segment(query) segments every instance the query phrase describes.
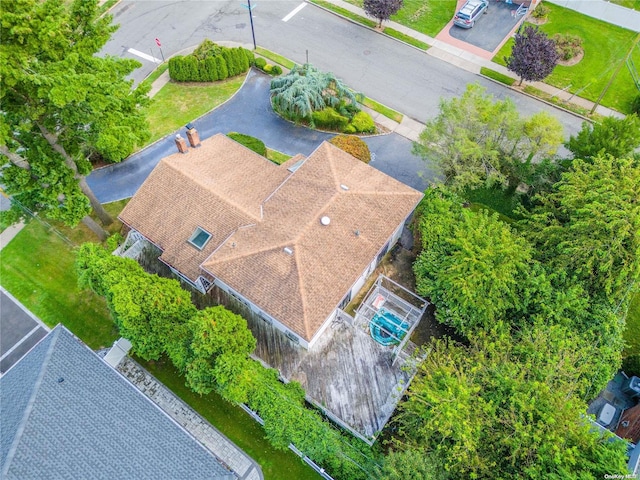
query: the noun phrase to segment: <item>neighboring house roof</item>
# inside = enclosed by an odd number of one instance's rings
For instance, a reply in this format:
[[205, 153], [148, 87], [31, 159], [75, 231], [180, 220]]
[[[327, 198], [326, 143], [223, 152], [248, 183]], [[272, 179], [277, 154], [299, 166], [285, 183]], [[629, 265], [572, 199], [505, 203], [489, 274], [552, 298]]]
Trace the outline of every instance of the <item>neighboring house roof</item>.
[[[310, 340], [398, 227], [413, 210], [422, 197], [421, 193], [358, 160], [325, 141], [306, 159], [296, 156], [296, 162], [303, 161], [294, 171], [292, 159], [283, 166], [276, 165], [223, 135], [216, 135], [185, 154], [174, 154], [162, 160], [119, 216], [125, 222], [164, 250], [161, 259], [195, 281], [202, 269], [219, 279], [306, 340]], [[198, 226], [213, 234], [201, 252], [186, 242]], [[325, 216], [330, 217], [330, 225], [322, 225], [320, 219]]]
[[1, 432], [0, 449], [0, 478], [7, 479], [71, 478], [112, 479], [116, 478], [147, 479], [169, 478], [192, 479], [232, 479], [237, 477], [219, 463], [215, 457], [119, 374], [110, 367], [60, 324], [0, 379]]
[[629, 439], [634, 443], [640, 443], [640, 404], [626, 410], [625, 411], [622, 416], [615, 432], [619, 437]]

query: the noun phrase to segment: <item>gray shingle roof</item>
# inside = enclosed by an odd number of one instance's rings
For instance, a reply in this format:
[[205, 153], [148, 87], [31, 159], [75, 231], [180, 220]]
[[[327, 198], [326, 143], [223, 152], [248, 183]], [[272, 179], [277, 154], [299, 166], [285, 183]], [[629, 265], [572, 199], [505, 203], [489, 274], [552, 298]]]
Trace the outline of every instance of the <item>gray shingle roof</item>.
[[121, 478], [140, 479], [236, 479], [216, 458], [66, 329], [60, 325], [54, 329], [28, 354], [0, 379], [0, 477], [4, 479], [78, 478], [107, 479]]

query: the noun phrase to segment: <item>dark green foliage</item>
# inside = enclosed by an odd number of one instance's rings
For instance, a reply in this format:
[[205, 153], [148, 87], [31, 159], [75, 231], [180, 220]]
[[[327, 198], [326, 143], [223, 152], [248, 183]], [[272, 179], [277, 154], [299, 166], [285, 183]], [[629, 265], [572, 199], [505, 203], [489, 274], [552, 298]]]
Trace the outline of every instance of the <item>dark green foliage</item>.
[[453, 478], [521, 478], [541, 480], [550, 479], [595, 479], [626, 472], [626, 443], [608, 440], [612, 434], [604, 435], [583, 418], [586, 403], [575, 395], [576, 390], [584, 391], [591, 352], [590, 347], [572, 332], [559, 326], [549, 326], [544, 323], [525, 328], [511, 335], [503, 333], [503, 328], [490, 329], [472, 336], [467, 347], [439, 341], [419, 369], [408, 391], [408, 398], [400, 407], [396, 419], [402, 447], [431, 453]]
[[261, 69], [262, 70], [267, 63], [265, 59], [261, 57], [257, 57], [255, 60], [255, 66]]
[[345, 130], [346, 133], [371, 133], [375, 132], [375, 124], [371, 116], [367, 113], [363, 111], [359, 111], [354, 115], [349, 125]]
[[351, 135], [337, 135], [330, 140], [329, 142], [358, 159], [365, 163], [369, 163], [371, 158], [370, 151], [367, 144], [359, 137]]
[[230, 132], [226, 135], [230, 138], [241, 144], [260, 155], [266, 156], [267, 150], [265, 144], [260, 140], [254, 137], [248, 135], [235, 132]]
[[263, 418], [266, 436], [276, 448], [285, 449], [292, 442], [307, 455], [326, 469], [337, 479], [362, 480], [370, 477], [365, 471], [372, 472], [376, 463], [367, 447], [352, 444], [354, 440], [343, 435], [322, 418], [318, 411], [306, 408], [303, 388], [296, 382], [285, 384], [279, 381], [277, 371], [264, 368], [260, 363], [249, 358], [257, 343], [243, 318], [220, 306], [197, 311], [191, 301], [189, 293], [181, 288], [178, 282], [145, 273], [135, 261], [112, 255], [97, 244], [84, 244], [79, 249], [76, 262], [80, 287], [88, 287], [105, 298], [121, 334], [132, 342], [134, 351], [144, 359], [156, 359], [165, 353], [179, 371], [184, 374], [187, 386], [202, 395], [215, 390], [227, 401], [246, 403]]
[[206, 39], [191, 55], [172, 57], [169, 61], [169, 74], [172, 80], [180, 82], [208, 82], [225, 79], [246, 72], [253, 62], [253, 53], [240, 47], [230, 48], [220, 46]]
[[327, 107], [319, 111], [314, 111], [311, 116], [312, 121], [312, 125], [320, 128], [333, 129], [331, 130], [343, 131], [349, 122], [348, 118], [341, 115], [334, 109], [330, 107]]
[[278, 65], [273, 65], [272, 69], [271, 70], [271, 75], [275, 76], [278, 75], [282, 74], [282, 68]]
[[637, 114], [635, 115], [640, 116], [640, 94], [638, 94], [634, 99], [632, 102], [631, 107], [631, 112]]
[[243, 52], [247, 59], [249, 66], [253, 66], [255, 62], [256, 58], [254, 54], [251, 50], [246, 49], [242, 49]]
[[631, 355], [624, 358], [622, 364], [622, 370], [629, 376], [640, 376], [640, 353], [635, 355]]
[[588, 122], [583, 122], [582, 128], [576, 136], [572, 135], [566, 145], [576, 158], [587, 160], [597, 155], [602, 151], [615, 157], [620, 158], [630, 155], [636, 148], [640, 147], [640, 119], [637, 115], [633, 114], [621, 119], [613, 117], [606, 117], [600, 122], [592, 124]]
[[416, 449], [411, 448], [406, 450], [394, 450], [390, 451], [385, 460], [381, 477], [382, 480], [448, 480], [453, 477], [445, 470], [441, 460], [436, 455], [427, 453]]

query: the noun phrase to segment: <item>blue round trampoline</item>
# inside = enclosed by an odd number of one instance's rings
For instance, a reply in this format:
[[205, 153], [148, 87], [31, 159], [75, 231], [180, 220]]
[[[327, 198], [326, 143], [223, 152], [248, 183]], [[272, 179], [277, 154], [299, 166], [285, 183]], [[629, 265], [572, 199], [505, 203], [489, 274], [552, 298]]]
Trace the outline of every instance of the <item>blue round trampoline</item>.
[[382, 308], [374, 315], [369, 325], [371, 335], [377, 342], [385, 346], [399, 344], [406, 334], [409, 327], [409, 322], [403, 321], [392, 313]]

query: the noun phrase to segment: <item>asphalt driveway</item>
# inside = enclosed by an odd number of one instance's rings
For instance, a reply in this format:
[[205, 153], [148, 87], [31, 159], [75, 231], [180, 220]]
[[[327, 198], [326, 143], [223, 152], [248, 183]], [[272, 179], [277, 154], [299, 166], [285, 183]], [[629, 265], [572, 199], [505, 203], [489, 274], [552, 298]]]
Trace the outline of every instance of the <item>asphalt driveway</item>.
[[466, 29], [453, 25], [450, 29], [449, 34], [453, 37], [483, 49], [490, 52], [494, 51], [522, 18], [515, 15], [518, 5], [490, 0], [488, 13], [481, 15], [475, 24], [473, 28]]
[[[324, 141], [330, 139], [333, 135], [294, 125], [282, 119], [273, 112], [269, 99], [269, 84], [272, 77], [252, 69], [243, 86], [231, 100], [192, 123], [199, 132], [202, 140], [215, 134], [235, 131], [259, 138], [270, 148], [292, 155], [299, 153], [308, 155]], [[183, 129], [171, 134], [132, 156], [123, 162], [93, 171], [86, 180], [102, 204], [132, 196], [161, 159], [176, 152], [174, 138], [176, 133], [185, 133]], [[423, 191], [436, 176], [435, 167], [429, 165], [411, 153], [412, 142], [396, 133], [364, 138], [372, 153], [371, 165], [404, 183]]]

